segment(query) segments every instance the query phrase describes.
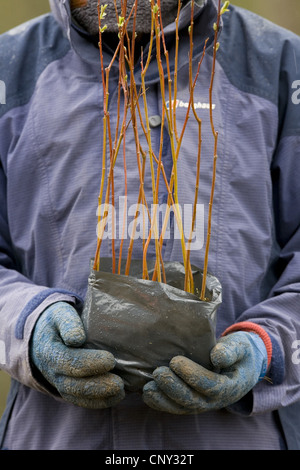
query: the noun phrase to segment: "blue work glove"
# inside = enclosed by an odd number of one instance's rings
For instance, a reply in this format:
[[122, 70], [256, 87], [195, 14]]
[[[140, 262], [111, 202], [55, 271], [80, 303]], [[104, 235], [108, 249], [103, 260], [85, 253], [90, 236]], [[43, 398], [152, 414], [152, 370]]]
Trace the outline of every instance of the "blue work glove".
[[46, 309], [36, 323], [31, 342], [30, 351], [32, 361], [42, 375], [58, 392], [63, 399], [77, 406], [94, 409], [108, 408], [120, 402], [125, 396], [123, 381], [120, 377], [109, 372], [115, 366], [115, 360], [112, 354], [106, 351], [90, 350], [82, 348], [86, 338], [84, 329], [80, 318], [77, 312], [70, 304], [63, 302], [57, 302]]
[[209, 370], [183, 356], [174, 357], [168, 367], [159, 367], [153, 373], [154, 381], [150, 381], [144, 386], [143, 395], [144, 402], [153, 409], [175, 414], [196, 414], [212, 410], [219, 410], [235, 403], [248, 393], [266, 374], [268, 360], [267, 351], [263, 341], [257, 334], [246, 332], [237, 332], [221, 338], [211, 352], [210, 356], [214, 371]]

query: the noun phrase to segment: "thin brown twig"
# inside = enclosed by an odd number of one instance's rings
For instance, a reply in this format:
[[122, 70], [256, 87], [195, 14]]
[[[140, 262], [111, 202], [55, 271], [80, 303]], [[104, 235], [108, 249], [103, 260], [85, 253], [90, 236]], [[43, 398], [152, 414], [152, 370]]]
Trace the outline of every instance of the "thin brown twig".
[[213, 102], [212, 98], [214, 81], [216, 61], [218, 34], [220, 25], [221, 11], [221, 0], [219, 0], [218, 5], [218, 13], [214, 38], [213, 55], [213, 59], [209, 92], [210, 118], [210, 122], [214, 140], [213, 172], [209, 205], [207, 236], [204, 261], [201, 294], [201, 299], [205, 300], [206, 281], [207, 277], [208, 265], [208, 259], [210, 244], [211, 235], [212, 215], [213, 204], [215, 187], [216, 176], [217, 160], [218, 133], [215, 129], [213, 115]]

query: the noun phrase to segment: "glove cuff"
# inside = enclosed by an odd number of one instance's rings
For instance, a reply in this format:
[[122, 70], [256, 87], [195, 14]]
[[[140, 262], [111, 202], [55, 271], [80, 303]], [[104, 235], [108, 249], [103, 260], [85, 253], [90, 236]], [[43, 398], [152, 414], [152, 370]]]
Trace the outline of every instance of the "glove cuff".
[[266, 331], [260, 325], [250, 322], [243, 322], [237, 323], [229, 327], [225, 330], [221, 336], [225, 336], [231, 333], [239, 331], [243, 331], [251, 333], [255, 333], [261, 338], [265, 345], [268, 359], [267, 368], [268, 369], [270, 365], [272, 357], [272, 342], [270, 337]]

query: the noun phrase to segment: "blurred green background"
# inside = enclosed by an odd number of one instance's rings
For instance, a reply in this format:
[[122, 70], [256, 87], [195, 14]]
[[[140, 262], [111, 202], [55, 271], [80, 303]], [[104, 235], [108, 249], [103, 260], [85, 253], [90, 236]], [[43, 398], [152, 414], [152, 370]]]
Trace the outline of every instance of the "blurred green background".
[[[263, 16], [276, 23], [300, 35], [300, 0], [236, 0], [232, 0], [231, 3], [248, 9]], [[1, 13], [0, 20], [0, 34], [29, 19], [48, 12], [49, 8], [48, 0], [0, 0]], [[0, 417], [3, 412], [7, 393], [9, 385], [9, 378], [5, 373], [0, 371]]]

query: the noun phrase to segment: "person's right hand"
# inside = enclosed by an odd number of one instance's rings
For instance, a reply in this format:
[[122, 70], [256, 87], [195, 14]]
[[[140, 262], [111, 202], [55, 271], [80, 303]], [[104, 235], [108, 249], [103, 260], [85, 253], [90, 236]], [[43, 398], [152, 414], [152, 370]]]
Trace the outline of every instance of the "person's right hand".
[[46, 309], [39, 318], [35, 326], [32, 337], [30, 349], [31, 360], [47, 381], [56, 388], [62, 398], [75, 405], [87, 408], [100, 409], [114, 406], [120, 402], [125, 396], [123, 380], [118, 376], [109, 372], [114, 368], [115, 362], [114, 356], [106, 351], [82, 349], [86, 338], [82, 322], [77, 312], [70, 304], [63, 302], [57, 302]]

